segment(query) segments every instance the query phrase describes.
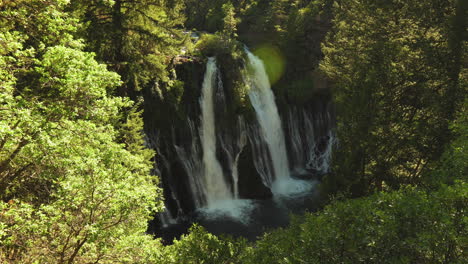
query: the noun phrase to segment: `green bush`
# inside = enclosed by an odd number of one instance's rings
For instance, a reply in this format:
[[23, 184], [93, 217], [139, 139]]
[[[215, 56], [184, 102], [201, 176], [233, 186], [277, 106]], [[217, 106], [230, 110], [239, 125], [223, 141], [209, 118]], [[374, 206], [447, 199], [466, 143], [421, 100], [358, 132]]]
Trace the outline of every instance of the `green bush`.
[[200, 53], [201, 55], [206, 57], [217, 56], [217, 57], [224, 56], [231, 56], [236, 59], [241, 57], [243, 55], [243, 51], [240, 43], [235, 40], [230, 38], [225, 35], [219, 34], [203, 34], [200, 39], [197, 43], [195, 47], [196, 52]]
[[243, 252], [247, 247], [247, 243], [245, 239], [220, 238], [208, 232], [198, 225], [194, 225], [190, 230], [190, 234], [184, 236], [179, 240], [174, 241], [174, 244], [165, 248], [166, 257], [164, 263], [171, 264], [176, 264], [180, 263], [189, 264], [203, 264], [244, 263], [242, 258]]
[[466, 249], [468, 233], [466, 228], [468, 220], [464, 214], [468, 200], [466, 183], [459, 182], [453, 187], [444, 186], [436, 192], [431, 193], [413, 189], [409, 189], [387, 193], [380, 193], [367, 198], [334, 202], [319, 212], [306, 215], [302, 223], [298, 222], [286, 229], [280, 229], [266, 235], [256, 243], [247, 259], [249, 263], [466, 263], [468, 259], [465, 253]]

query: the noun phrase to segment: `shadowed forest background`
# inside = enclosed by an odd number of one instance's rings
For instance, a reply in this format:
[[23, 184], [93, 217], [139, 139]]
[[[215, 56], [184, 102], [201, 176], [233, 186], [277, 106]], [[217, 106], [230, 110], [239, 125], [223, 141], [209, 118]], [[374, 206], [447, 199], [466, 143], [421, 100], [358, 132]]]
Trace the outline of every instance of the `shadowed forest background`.
[[[467, 24], [467, 0], [231, 0], [0, 0], [0, 263], [360, 263], [468, 263], [467, 177], [468, 173]], [[319, 175], [314, 211], [292, 216], [288, 227], [267, 230], [254, 241], [242, 237], [216, 236], [195, 223], [188, 233], [173, 241], [166, 241], [147, 231], [149, 225], [171, 200], [157, 166], [163, 162], [162, 151], [152, 145], [154, 130], [164, 139], [172, 138], [184, 139], [187, 129], [174, 136], [173, 128], [186, 126], [190, 115], [198, 114], [199, 92], [208, 57], [216, 57], [227, 94], [223, 120], [224, 134], [234, 125], [234, 116], [242, 115], [253, 120], [255, 116], [240, 69], [249, 54], [245, 47], [263, 61], [280, 113], [289, 106], [317, 111], [323, 108], [334, 113], [329, 126], [335, 138], [330, 170]], [[272, 196], [270, 190], [253, 181], [255, 167], [240, 166], [240, 195]], [[249, 164], [250, 154], [239, 158], [242, 164]], [[190, 211], [194, 205], [187, 202], [181, 210]], [[242, 175], [252, 177], [242, 185]]]

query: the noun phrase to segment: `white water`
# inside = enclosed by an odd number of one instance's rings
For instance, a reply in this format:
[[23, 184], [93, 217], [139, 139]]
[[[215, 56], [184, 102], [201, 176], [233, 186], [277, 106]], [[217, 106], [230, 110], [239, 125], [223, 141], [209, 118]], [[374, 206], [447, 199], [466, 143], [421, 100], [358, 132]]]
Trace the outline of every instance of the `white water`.
[[256, 169], [262, 179], [263, 184], [268, 187], [271, 187], [272, 183], [272, 175], [274, 175], [274, 170], [272, 164], [268, 147], [264, 140], [262, 136], [261, 129], [258, 125], [252, 125], [248, 127], [248, 137], [250, 144], [252, 148], [253, 156], [253, 161]]
[[[166, 206], [166, 202], [164, 202], [165, 206], [164, 211], [160, 213], [159, 218], [161, 222], [163, 227], [166, 227], [173, 224], [177, 223], [177, 220], [178, 216], [174, 217]], [[169, 162], [165, 156], [164, 156], [160, 150], [159, 146], [159, 142], [158, 143], [158, 144], [155, 148], [157, 152], [156, 152], [159, 156], [162, 163], [162, 166], [171, 174], [171, 170]], [[179, 200], [175, 194], [172, 185], [169, 185], [170, 196], [176, 203], [177, 208], [181, 209], [181, 205]], [[156, 175], [161, 175], [161, 171], [156, 166], [156, 171], [157, 169]], [[158, 136], [158, 142], [159, 138]]]
[[[328, 173], [330, 170], [330, 165], [332, 154], [332, 150], [335, 140], [332, 130], [328, 127], [331, 122], [331, 116], [328, 114], [321, 114], [313, 116], [312, 113], [303, 110], [301, 111], [294, 107], [288, 111], [288, 113], [286, 122], [289, 134], [289, 141], [291, 148], [292, 163], [294, 171], [299, 173], [303, 172], [306, 173], [311, 170], [320, 173]], [[322, 129], [327, 127], [328, 131]], [[315, 142], [317, 138], [319, 142]]]
[[[221, 81], [216, 82], [217, 76], [219, 80], [218, 70], [216, 66], [216, 60], [209, 57], [202, 88], [202, 96], [200, 102], [202, 112], [200, 132], [200, 136], [203, 153], [203, 163], [204, 171], [203, 175], [206, 191], [205, 195], [207, 202], [206, 206], [198, 209], [206, 218], [213, 219], [221, 217], [229, 217], [247, 225], [250, 213], [255, 206], [251, 201], [238, 199], [238, 193], [237, 186], [238, 182], [237, 165], [238, 156], [240, 152], [233, 155], [228, 150], [228, 157], [231, 164], [234, 189], [231, 191], [224, 177], [222, 168], [216, 156], [216, 141], [217, 139], [215, 125], [214, 96], [215, 92], [218, 97], [224, 101], [224, 95]], [[240, 135], [236, 148], [242, 149], [245, 145], [242, 135]], [[228, 148], [233, 149], [234, 145]], [[225, 148], [225, 144], [220, 144]], [[241, 120], [238, 125], [241, 126]]]
[[203, 152], [203, 163], [204, 171], [203, 176], [205, 184], [207, 203], [208, 207], [217, 201], [222, 200], [230, 200], [233, 198], [229, 187], [224, 178], [221, 166], [216, 156], [216, 135], [215, 124], [214, 101], [214, 88], [216, 84], [217, 69], [215, 58], [211, 57], [208, 61], [202, 88], [202, 96], [200, 102], [202, 114], [201, 119], [200, 135]]
[[247, 135], [245, 129], [245, 124], [243, 118], [239, 117], [238, 122], [238, 138], [236, 144], [238, 151], [234, 156], [234, 158], [233, 162], [231, 166], [232, 170], [232, 174], [234, 187], [234, 195], [237, 200], [239, 197], [238, 183], [239, 181], [238, 168], [238, 164], [241, 152], [242, 152], [247, 143]]
[[197, 211], [202, 214], [205, 219], [213, 220], [220, 219], [228, 217], [229, 218], [237, 221], [245, 225], [249, 224], [251, 220], [251, 216], [252, 212], [257, 206], [253, 200], [241, 199], [236, 199], [234, 200], [221, 200], [210, 205], [210, 207], [202, 208]]
[[222, 135], [219, 138], [220, 144], [224, 155], [226, 155], [226, 160], [227, 164], [230, 169], [232, 179], [233, 187], [233, 193], [234, 199], [239, 199], [239, 193], [238, 186], [239, 182], [238, 165], [240, 155], [247, 144], [247, 134], [245, 128], [245, 123], [243, 118], [239, 115], [237, 122], [237, 132], [235, 133], [230, 132], [230, 134]]
[[275, 181], [277, 183], [290, 180], [290, 173], [283, 131], [280, 118], [275, 101], [274, 95], [271, 89], [269, 80], [262, 61], [248, 50], [246, 50], [248, 56], [249, 74], [247, 80], [250, 86], [249, 97], [252, 104], [255, 110], [260, 127], [261, 133], [268, 147], [273, 167], [274, 175], [269, 175], [269, 178], [266, 179], [268, 186], [273, 186]]
[[309, 155], [314, 157], [310, 159], [306, 165], [308, 169], [313, 169], [317, 171], [322, 173], [326, 173], [330, 172], [330, 167], [332, 156], [332, 152], [333, 146], [335, 143], [335, 139], [333, 134], [330, 130], [327, 136], [327, 141], [325, 150], [320, 154], [317, 156], [313, 154]]
[[169, 226], [177, 223], [177, 220], [175, 219], [167, 208], [164, 208], [164, 211], [159, 213], [159, 215], [158, 216], [160, 221], [163, 228], [165, 228]]

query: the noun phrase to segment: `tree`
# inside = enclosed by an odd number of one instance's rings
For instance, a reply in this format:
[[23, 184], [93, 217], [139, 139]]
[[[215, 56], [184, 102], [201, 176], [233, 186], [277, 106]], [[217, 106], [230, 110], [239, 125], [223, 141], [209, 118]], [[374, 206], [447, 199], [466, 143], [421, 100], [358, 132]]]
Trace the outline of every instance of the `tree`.
[[129, 99], [113, 96], [113, 90], [121, 84], [119, 76], [115, 73], [108, 71], [106, 66], [97, 62], [94, 54], [83, 51], [83, 42], [73, 39], [78, 22], [66, 12], [68, 0], [43, 0], [8, 2], [0, 8], [0, 217], [0, 263], [116, 263], [146, 263], [154, 261], [159, 250], [159, 242], [144, 234], [149, 217], [153, 211], [161, 209], [161, 191], [157, 187], [158, 179], [150, 174], [153, 152], [138, 146], [143, 142], [142, 126], [137, 113], [131, 113], [123, 120], [122, 110], [132, 107], [133, 103]]
[[[0, 11], [1, 35], [0, 63], [2, 67], [2, 75], [0, 89], [1, 117], [0, 168], [0, 197], [4, 200], [16, 197], [31, 195], [33, 200], [41, 196], [38, 192], [48, 191], [44, 184], [51, 186], [50, 180], [38, 177], [30, 171], [46, 171], [40, 160], [48, 145], [35, 143], [44, 140], [42, 131], [54, 131], [53, 123], [59, 120], [65, 115], [70, 114], [70, 108], [63, 107], [64, 101], [60, 103], [43, 99], [48, 96], [54, 96], [52, 90], [58, 91], [47, 83], [41, 82], [41, 75], [36, 70], [42, 55], [47, 52], [47, 48], [56, 45], [65, 45], [75, 47], [82, 45], [73, 39], [72, 32], [75, 28], [74, 24], [76, 21], [66, 16], [63, 12], [58, 11], [66, 6], [66, 1], [57, 0], [48, 4], [41, 1], [22, 1], [6, 3]], [[26, 17], [35, 17], [35, 23], [31, 23]], [[31, 149], [36, 145], [41, 145], [44, 149]], [[74, 95], [68, 94], [70, 100]]]
[[270, 232], [264, 235], [252, 248], [245, 250], [244, 263], [395, 263], [463, 263], [467, 261], [464, 242], [467, 233], [466, 228], [467, 221], [463, 214], [467, 199], [466, 192], [466, 183], [459, 182], [451, 187], [444, 186], [433, 192], [428, 192], [411, 188], [386, 193], [382, 192], [364, 198], [334, 201], [319, 212], [308, 214], [292, 223], [291, 227]]
[[129, 95], [134, 98], [137, 91], [153, 82], [169, 82], [170, 78], [168, 68], [173, 58], [180, 53], [186, 39], [180, 29], [185, 19], [181, 16], [182, 2], [161, 0], [127, 1], [119, 0], [109, 1], [89, 0], [83, 1], [72, 1], [72, 10], [86, 26], [81, 33], [86, 40], [89, 49], [97, 54], [97, 59], [109, 65], [111, 69], [120, 74], [124, 83], [119, 92], [124, 95]]
[[[468, 99], [465, 95], [465, 100], [463, 105], [459, 112], [457, 113], [456, 118], [451, 124], [451, 128], [455, 136], [446, 149], [440, 160], [436, 169], [426, 176], [428, 178], [427, 181], [430, 187], [435, 188], [439, 187], [442, 184], [452, 184], [458, 180], [463, 180], [468, 174], [468, 165], [466, 161], [468, 160], [468, 153], [467, 149], [468, 143]], [[460, 83], [467, 83], [467, 74], [465, 72], [460, 79]]]
[[[462, 88], [458, 85], [453, 86], [453, 74], [450, 68], [450, 57], [449, 38], [451, 30], [450, 22], [455, 13], [454, 1], [395, 1], [380, 2], [361, 0], [334, 2], [334, 27], [323, 46], [325, 58], [321, 64], [321, 68], [335, 84], [333, 90], [339, 118], [337, 130], [340, 141], [335, 157], [336, 173], [325, 178], [324, 192], [344, 191], [357, 196], [367, 194], [375, 190], [396, 189], [405, 184], [417, 184], [421, 182], [421, 175], [428, 171], [440, 157], [445, 145], [449, 140], [448, 126], [451, 116], [447, 110], [447, 101], [455, 89], [458, 95]], [[458, 108], [460, 100], [456, 100], [452, 107]]]
[[223, 23], [223, 34], [227, 36], [229, 38], [234, 38], [238, 35], [236, 34], [238, 21], [235, 17], [235, 12], [233, 4], [230, 1], [224, 4], [223, 4], [222, 8], [224, 16]]
[[183, 263], [189, 264], [208, 263], [229, 263], [234, 264], [239, 263], [244, 263], [242, 256], [247, 245], [246, 240], [241, 238], [239, 239], [234, 239], [227, 237], [220, 238], [208, 232], [203, 228], [197, 225], [195, 225], [190, 228], [190, 234], [184, 236], [179, 240], [174, 241], [174, 244], [165, 248], [165, 258], [160, 263], [170, 264]]

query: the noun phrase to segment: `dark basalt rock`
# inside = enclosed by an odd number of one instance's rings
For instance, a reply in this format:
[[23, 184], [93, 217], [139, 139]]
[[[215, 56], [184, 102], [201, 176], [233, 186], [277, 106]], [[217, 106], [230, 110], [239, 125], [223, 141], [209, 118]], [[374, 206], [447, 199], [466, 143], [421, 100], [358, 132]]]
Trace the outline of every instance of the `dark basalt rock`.
[[320, 181], [326, 173], [313, 169], [303, 169], [305, 170], [298, 171], [294, 171], [291, 173], [291, 177], [296, 179], [305, 180], [316, 180]]
[[240, 154], [238, 166], [239, 182], [239, 197], [247, 199], [270, 199], [273, 195], [270, 189], [264, 185], [259, 174], [254, 166], [254, 162], [252, 158], [252, 151], [250, 145], [247, 145]]
[[188, 185], [189, 180], [188, 179], [189, 177], [186, 172], [183, 168], [183, 166], [180, 161], [176, 160], [171, 164], [172, 175], [170, 175], [172, 181], [171, 182], [178, 198], [179, 199], [182, 211], [186, 213], [191, 212], [195, 210], [195, 206], [190, 189]]

